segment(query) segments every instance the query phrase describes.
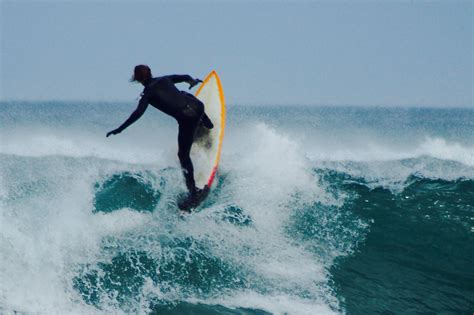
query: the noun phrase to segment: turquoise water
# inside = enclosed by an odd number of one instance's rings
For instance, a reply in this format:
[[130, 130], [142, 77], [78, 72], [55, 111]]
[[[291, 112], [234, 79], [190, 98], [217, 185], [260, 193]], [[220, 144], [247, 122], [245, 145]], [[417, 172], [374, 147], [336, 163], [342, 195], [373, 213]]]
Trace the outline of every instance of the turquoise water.
[[133, 104], [16, 102], [0, 104], [0, 313], [140, 314], [471, 314], [474, 309], [474, 124], [474, 109], [448, 109], [336, 107], [246, 107], [230, 106], [224, 147], [217, 182], [208, 199], [196, 213], [183, 218], [178, 215], [176, 196], [185, 189], [178, 165], [175, 122], [151, 108], [142, 119], [118, 136], [105, 139], [105, 133], [120, 124], [133, 109]]

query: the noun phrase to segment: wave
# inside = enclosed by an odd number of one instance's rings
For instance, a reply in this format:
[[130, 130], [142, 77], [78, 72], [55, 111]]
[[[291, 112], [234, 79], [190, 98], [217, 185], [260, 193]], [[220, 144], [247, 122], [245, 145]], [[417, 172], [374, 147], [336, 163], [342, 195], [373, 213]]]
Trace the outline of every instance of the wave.
[[36, 157], [57, 156], [74, 157], [78, 158], [85, 157], [93, 157], [131, 163], [159, 163], [163, 153], [158, 146], [153, 148], [149, 146], [145, 149], [134, 141], [128, 141], [125, 143], [114, 142], [104, 138], [99, 140], [96, 135], [89, 135], [81, 133], [73, 133], [66, 136], [62, 132], [54, 131], [55, 132], [42, 130], [31, 135], [31, 130], [24, 134], [15, 131], [14, 135], [3, 135], [4, 139], [0, 149], [0, 153], [8, 155], [14, 155], [26, 157]]
[[[381, 283], [389, 290], [391, 281], [375, 271], [387, 244], [399, 255], [391, 258], [398, 266], [406, 266], [406, 252], [411, 253], [412, 265], [428, 267], [422, 260], [428, 256], [431, 262], [445, 256], [451, 264], [439, 264], [442, 276], [440, 282], [419, 269], [413, 279], [427, 277], [429, 286], [446, 289], [442, 281], [452, 281], [466, 275], [453, 269], [464, 270], [471, 257], [451, 248], [470, 252], [472, 233], [472, 212], [474, 181], [470, 147], [438, 138], [425, 141], [410, 155], [381, 159], [379, 154], [338, 159], [337, 155], [315, 156], [310, 150], [322, 150], [262, 123], [249, 126], [254, 137], [243, 137], [249, 129], [229, 135], [216, 186], [200, 210], [184, 220], [177, 215], [176, 196], [185, 189], [175, 154], [136, 144], [126, 137], [123, 149], [118, 143], [103, 144], [97, 139], [74, 132], [64, 139], [46, 134], [30, 138], [28, 146], [9, 137], [0, 150], [0, 251], [2, 258], [0, 268], [0, 310], [30, 313], [127, 313], [170, 312], [181, 309], [204, 313], [216, 310], [254, 314], [270, 313], [323, 314], [362, 312], [369, 310], [355, 306], [370, 298], [350, 279], [376, 279], [363, 284], [377, 293], [376, 284]], [[438, 302], [423, 295], [426, 288], [421, 281], [406, 281], [411, 286], [400, 286], [397, 290], [431, 301], [437, 311], [447, 309], [447, 295], [437, 295]], [[462, 285], [446, 291], [457, 299], [464, 295], [469, 284], [461, 280]], [[424, 246], [434, 233], [439, 244], [427, 250]], [[389, 304], [386, 309], [404, 311]], [[383, 306], [384, 296], [380, 293], [377, 297]], [[401, 232], [407, 238], [396, 238]]]
[[404, 149], [391, 148], [383, 145], [373, 143], [369, 143], [365, 146], [361, 148], [339, 149], [328, 151], [318, 148], [318, 152], [311, 152], [307, 155], [313, 160], [326, 161], [343, 161], [366, 162], [370, 162], [393, 161], [428, 157], [440, 160], [458, 162], [470, 167], [474, 166], [474, 147], [464, 146], [459, 143], [454, 142], [450, 143], [442, 138], [435, 138], [427, 137], [416, 147], [408, 150]]
[[142, 175], [125, 172], [126, 173], [115, 174], [103, 182], [94, 184], [94, 187], [96, 191], [94, 198], [94, 212], [109, 212], [124, 208], [129, 208], [141, 211], [153, 211], [159, 202], [160, 192], [153, 189], [153, 186]]
[[[302, 140], [277, 131], [263, 122], [244, 127], [246, 133], [255, 135], [250, 139], [241, 132], [229, 135], [223, 155], [223, 166], [232, 169], [234, 164], [238, 164], [238, 172], [249, 172], [258, 167], [260, 175], [257, 179], [264, 185], [275, 172], [282, 173], [281, 178], [292, 181], [306, 178], [306, 170], [311, 167], [328, 168], [366, 178], [367, 182], [384, 183], [400, 189], [400, 183], [413, 174], [424, 177], [452, 180], [459, 178], [474, 178], [474, 147], [456, 142], [449, 142], [445, 139], [428, 137], [410, 149], [395, 148], [390, 146], [369, 142], [363, 145], [341, 148], [308, 143]], [[62, 156], [78, 158], [91, 157], [110, 160], [116, 163], [148, 164], [177, 167], [178, 161], [174, 151], [166, 148], [173, 148], [176, 144], [169, 138], [159, 140], [161, 146], [150, 146], [146, 138], [137, 142], [132, 135], [124, 141], [108, 142], [95, 136], [75, 132], [64, 137], [46, 132], [37, 132], [32, 136], [21, 136], [21, 132], [13, 136], [6, 136], [0, 148], [0, 154], [30, 157]], [[282, 180], [282, 185], [271, 185], [275, 189], [285, 189], [285, 184]], [[301, 181], [299, 187], [305, 186], [308, 181]], [[270, 174], [263, 174], [266, 169]], [[259, 167], [265, 163], [265, 168]], [[298, 172], [293, 174], [294, 169]]]
[[[323, 175], [332, 181], [333, 189], [345, 191], [349, 196], [343, 207], [349, 210], [368, 225], [364, 239], [358, 246], [355, 254], [342, 257], [333, 265], [331, 273], [339, 294], [347, 298], [343, 303], [343, 308], [349, 313], [366, 313], [374, 309], [374, 304], [378, 310], [389, 310], [395, 313], [411, 312], [416, 313], [428, 312], [460, 314], [469, 312], [474, 304], [474, 300], [471, 294], [474, 274], [468, 270], [473, 261], [474, 239], [473, 209], [474, 199], [474, 180], [470, 179], [447, 180], [422, 178], [417, 176], [409, 176], [401, 192], [394, 192], [381, 186], [375, 187], [369, 185], [362, 179], [352, 178], [350, 175], [331, 171]], [[397, 301], [387, 298], [396, 297]]]
[[[267, 195], [251, 193], [246, 183], [250, 178], [255, 182], [257, 174], [247, 173], [248, 178], [241, 178], [231, 171], [223, 173], [202, 211], [185, 220], [179, 218], [175, 200], [177, 194], [184, 189], [181, 172], [177, 167], [156, 168], [146, 164], [132, 164], [89, 157], [68, 157], [60, 156], [26, 157], [1, 154], [2, 201], [0, 249], [3, 258], [1, 271], [0, 304], [5, 311], [86, 313], [103, 312], [143, 312], [183, 303], [220, 304], [248, 309], [250, 313], [263, 312], [267, 306], [271, 312], [288, 312], [294, 307], [309, 310], [311, 305], [332, 314], [337, 308], [337, 301], [331, 294], [326, 282], [325, 262], [314, 261], [311, 254], [290, 243], [282, 228], [288, 215], [285, 206], [294, 191], [269, 190]], [[254, 305], [238, 305], [242, 293], [253, 296]], [[279, 295], [287, 301], [277, 307], [268, 301]], [[301, 179], [293, 181], [294, 185], [303, 187]], [[267, 178], [274, 173], [265, 171]], [[306, 178], [310, 180], [312, 175], [306, 173]]]
[[[189, 307], [199, 309], [201, 305], [220, 305], [224, 307], [240, 307], [244, 313], [297, 311], [302, 314], [310, 314], [315, 308], [329, 314], [341, 309], [329, 284], [326, 269], [333, 265], [334, 259], [348, 256], [366, 237], [373, 224], [370, 218], [360, 218], [357, 211], [363, 208], [383, 209], [383, 203], [389, 201], [399, 208], [424, 208], [423, 220], [436, 220], [461, 222], [468, 232], [471, 213], [469, 205], [474, 203], [474, 181], [470, 179], [445, 180], [425, 178], [412, 175], [406, 179], [400, 192], [396, 193], [357, 177], [325, 168], [312, 168], [304, 177], [312, 183], [309, 192], [301, 180], [284, 181], [298, 188], [282, 196], [282, 191], [262, 188], [263, 182], [256, 179], [250, 185], [247, 178], [242, 182], [233, 169], [222, 173], [216, 188], [202, 211], [183, 221], [176, 216], [175, 195], [183, 189], [178, 168], [151, 169], [146, 165], [115, 163], [102, 159], [61, 157], [23, 158], [2, 155], [2, 206], [4, 210], [1, 249], [5, 256], [0, 299], [3, 308], [33, 312], [39, 309], [58, 310], [58, 301], [62, 300], [61, 310], [81, 313], [92, 306], [96, 311], [121, 310], [125, 313]], [[271, 178], [273, 167], [280, 165], [281, 160], [274, 160], [275, 164], [255, 176]], [[30, 309], [21, 297], [35, 300], [35, 307]], [[294, 161], [294, 171], [304, 169]], [[256, 187], [260, 189], [256, 194], [248, 192]], [[444, 211], [434, 216], [433, 209]], [[252, 176], [253, 169], [244, 176]]]
[[[334, 143], [326, 143], [316, 135], [309, 140], [304, 138], [304, 134], [296, 134], [290, 131], [277, 132], [275, 128], [263, 122], [248, 122], [239, 130], [235, 130], [226, 140], [227, 151], [237, 151], [249, 145], [247, 135], [252, 133], [252, 137], [262, 143], [287, 141], [298, 145], [300, 150], [297, 154], [303, 154], [312, 160], [323, 161], [342, 161], [365, 162], [390, 161], [428, 157], [441, 160], [458, 162], [470, 167], [474, 166], [474, 147], [466, 143], [446, 139], [442, 137], [425, 136], [413, 143], [409, 147], [396, 145], [392, 141], [385, 143], [369, 137], [365, 140], [363, 135], [352, 145], [343, 141], [338, 145]], [[120, 142], [115, 138], [105, 139], [103, 130], [88, 131], [73, 129], [49, 129], [41, 128], [34, 131], [21, 129], [3, 130], [3, 137], [0, 153], [7, 154], [36, 157], [56, 155], [75, 157], [95, 157], [133, 163], [162, 163], [165, 149], [175, 146], [174, 139], [176, 135], [169, 130], [159, 135], [157, 142], [155, 135], [140, 134], [136, 130], [121, 136]], [[253, 153], [253, 150], [246, 149], [246, 152]], [[159, 146], [150, 145], [158, 142]]]

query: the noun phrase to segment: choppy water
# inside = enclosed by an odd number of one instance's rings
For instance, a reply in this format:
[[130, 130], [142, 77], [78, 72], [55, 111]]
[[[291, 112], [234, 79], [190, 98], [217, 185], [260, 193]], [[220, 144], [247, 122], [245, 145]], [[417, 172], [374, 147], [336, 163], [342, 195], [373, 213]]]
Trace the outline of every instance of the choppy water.
[[135, 105], [92, 103], [5, 103], [0, 103], [0, 313], [53, 314], [57, 313], [88, 314], [119, 313], [162, 314], [472, 314], [474, 308], [474, 109], [414, 109], [302, 107], [246, 107], [230, 106], [224, 147], [217, 184], [199, 211], [183, 219], [177, 215], [175, 196], [185, 189], [177, 159], [176, 126], [173, 120], [150, 108], [141, 120], [119, 135], [105, 139], [105, 133], [117, 126], [130, 114]]

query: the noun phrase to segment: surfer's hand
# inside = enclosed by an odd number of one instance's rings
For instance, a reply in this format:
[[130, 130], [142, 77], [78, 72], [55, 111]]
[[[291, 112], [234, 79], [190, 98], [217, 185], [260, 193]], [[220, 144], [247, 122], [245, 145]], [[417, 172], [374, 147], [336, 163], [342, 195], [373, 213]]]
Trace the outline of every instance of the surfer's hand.
[[113, 130], [107, 133], [106, 136], [107, 137], [109, 137], [111, 135], [115, 135], [120, 133], [121, 132], [117, 129], [116, 129], [114, 130]]
[[195, 86], [200, 83], [202, 83], [202, 80], [201, 80], [197, 78], [196, 79], [192, 79], [194, 80], [188, 84], [190, 84], [189, 89], [191, 89]]

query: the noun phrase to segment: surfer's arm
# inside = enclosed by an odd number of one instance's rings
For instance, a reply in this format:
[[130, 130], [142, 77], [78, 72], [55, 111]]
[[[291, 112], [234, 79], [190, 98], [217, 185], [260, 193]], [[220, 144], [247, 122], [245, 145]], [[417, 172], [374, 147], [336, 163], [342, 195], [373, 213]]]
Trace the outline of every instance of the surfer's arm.
[[113, 135], [117, 134], [121, 132], [136, 121], [142, 116], [146, 109], [148, 105], [148, 99], [146, 95], [143, 95], [141, 98], [137, 107], [133, 113], [130, 116], [121, 126], [114, 130], [107, 133], [107, 137], [113, 134]]
[[199, 79], [198, 78], [194, 79], [191, 76], [187, 75], [169, 75], [168, 78], [175, 84], [185, 82], [189, 84], [190, 85], [189, 88], [190, 89], [202, 81]]
[[178, 75], [174, 74], [176, 75], [169, 75], [168, 78], [175, 84], [185, 82], [190, 84], [190, 83], [194, 81], [194, 80], [191, 76], [187, 75]]

